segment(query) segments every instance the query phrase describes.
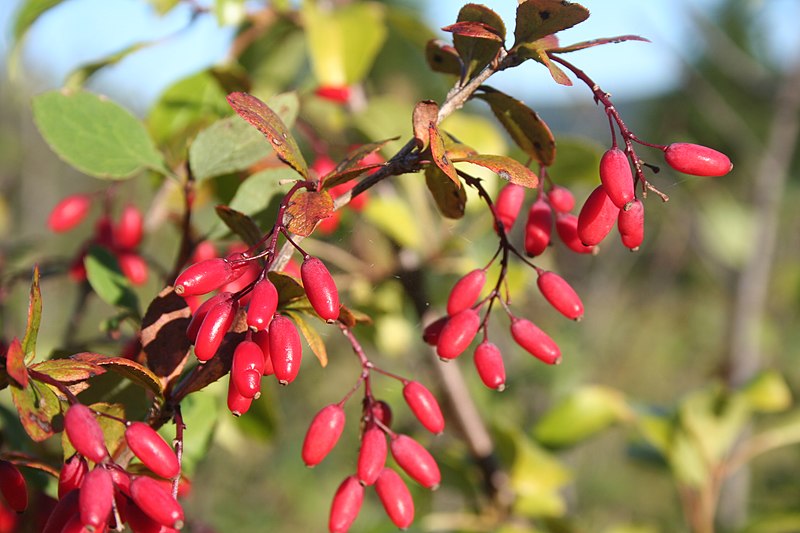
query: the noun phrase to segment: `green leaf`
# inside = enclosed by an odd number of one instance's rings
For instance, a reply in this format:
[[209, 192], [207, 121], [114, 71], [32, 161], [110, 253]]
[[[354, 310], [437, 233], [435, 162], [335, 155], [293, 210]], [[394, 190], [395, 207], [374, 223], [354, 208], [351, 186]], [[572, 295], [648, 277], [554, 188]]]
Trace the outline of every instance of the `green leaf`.
[[589, 17], [589, 11], [581, 5], [562, 0], [526, 0], [518, 6], [516, 15], [515, 42], [513, 49], [524, 43], [532, 43], [544, 37], [574, 26], [585, 20]]
[[467, 198], [465, 189], [458, 186], [436, 166], [428, 166], [425, 170], [425, 174], [426, 184], [433, 197], [436, 204], [443, 216], [453, 219], [461, 219], [464, 215]]
[[16, 46], [28, 30], [44, 13], [62, 3], [65, 0], [26, 0], [21, 3], [14, 17], [12, 29], [12, 35]]
[[698, 442], [682, 430], [677, 430], [674, 434], [667, 454], [670, 466], [676, 478], [680, 483], [693, 487], [701, 487], [706, 483], [709, 475], [709, 466]]
[[253, 246], [261, 239], [262, 233], [255, 221], [247, 215], [224, 205], [217, 205], [215, 209], [218, 216], [230, 230], [243, 239], [248, 246]]
[[209, 178], [244, 170], [267, 156], [271, 151], [269, 145], [265, 143], [262, 135], [247, 123], [235, 117], [229, 117], [220, 120], [201, 132], [192, 144], [189, 151], [189, 162], [195, 179], [199, 182]]
[[429, 41], [426, 46], [425, 53], [426, 60], [430, 68], [435, 72], [453, 75], [460, 76], [462, 72], [462, 63], [457, 51], [454, 47], [443, 41], [434, 39]]
[[465, 162], [481, 166], [489, 169], [494, 172], [500, 177], [510, 182], [530, 188], [536, 188], [538, 185], [538, 177], [527, 167], [515, 160], [506, 156], [478, 154], [463, 158], [453, 159], [453, 163]]
[[47, 143], [63, 160], [82, 172], [95, 177], [110, 179], [125, 179], [145, 169], [166, 172], [161, 154], [157, 151], [143, 124], [127, 110], [108, 99], [86, 91], [52, 91], [34, 97], [32, 106], [37, 127]]
[[328, 362], [327, 351], [323, 340], [319, 334], [304, 318], [302, 314], [295, 311], [287, 310], [286, 312], [294, 321], [298, 329], [302, 334], [310, 348], [318, 360], [322, 367], [326, 367]]
[[[190, 394], [181, 401], [181, 414], [188, 430], [191, 434], [191, 438], [184, 439], [183, 455], [181, 463], [182, 472], [191, 477], [194, 473], [199, 463], [208, 458], [208, 453], [217, 424], [221, 417], [221, 411], [225, 400], [215, 393], [221, 389], [217, 386], [208, 388], [208, 394]], [[175, 436], [175, 429], [173, 425], [161, 427], [160, 432], [169, 443]]]
[[683, 399], [679, 407], [679, 416], [681, 425], [692, 438], [695, 445], [706, 460], [715, 463], [727, 455], [733, 446], [741, 431], [750, 419], [750, 411], [746, 401], [739, 395], [727, 394], [717, 387], [711, 387], [693, 393]]
[[338, 87], [350, 85], [362, 81], [369, 71], [387, 36], [384, 7], [376, 2], [352, 3], [332, 9], [323, 8], [317, 2], [304, 2], [302, 12], [306, 37], [314, 75], [321, 85]]
[[86, 268], [88, 282], [101, 299], [114, 306], [128, 311], [138, 318], [139, 315], [139, 303], [138, 298], [133, 290], [129, 280], [122, 274], [116, 257], [108, 250], [102, 246], [92, 245], [89, 249], [84, 261]]
[[38, 265], [35, 265], [33, 273], [29, 297], [28, 315], [25, 335], [22, 341], [22, 349], [25, 355], [26, 362], [30, 362], [35, 356], [36, 343], [41, 322], [42, 308], [42, 300], [39, 282], [40, 276]]
[[163, 389], [160, 379], [148, 368], [132, 360], [122, 357], [107, 356], [95, 353], [83, 352], [72, 356], [74, 360], [93, 364], [110, 370], [154, 393], [160, 398], [163, 394]]
[[64, 359], [54, 359], [48, 360], [32, 365], [31, 369], [42, 374], [48, 375], [56, 380], [66, 384], [72, 384], [88, 380], [93, 377], [101, 375], [105, 373], [105, 369], [98, 365], [87, 361], [81, 361], [70, 358]]
[[476, 97], [486, 101], [496, 117], [519, 147], [528, 155], [544, 166], [551, 166], [555, 160], [556, 146], [554, 137], [546, 123], [540, 118], [538, 114], [522, 102], [506, 94], [485, 86], [482, 93], [476, 94]]
[[457, 23], [480, 23], [491, 29], [488, 33], [496, 35], [496, 40], [483, 37], [472, 36], [456, 32], [453, 36], [454, 45], [466, 67], [466, 77], [469, 79], [479, 72], [494, 59], [504, 42], [506, 30], [502, 18], [486, 6], [477, 4], [466, 4], [460, 10], [457, 19]]
[[57, 396], [49, 386], [35, 380], [29, 380], [29, 387], [23, 388], [11, 387], [11, 393], [14, 404], [19, 414], [22, 425], [28, 435], [36, 442], [40, 442], [52, 436], [56, 431], [53, 420], [57, 416], [61, 414], [61, 404]]
[[771, 413], [783, 411], [789, 408], [792, 404], [792, 394], [786, 381], [782, 375], [776, 371], [772, 370], [767, 370], [759, 374], [744, 386], [740, 392], [747, 403], [755, 411], [765, 413]]
[[551, 41], [557, 42], [554, 36], [549, 36], [529, 44], [525, 43], [517, 49], [517, 54], [520, 58], [527, 59], [533, 59], [547, 67], [552, 77], [558, 84], [566, 86], [572, 86], [572, 81], [562, 69], [551, 60], [547, 52]]
[[147, 0], [155, 9], [160, 15], [164, 15], [170, 11], [179, 4], [181, 0]]

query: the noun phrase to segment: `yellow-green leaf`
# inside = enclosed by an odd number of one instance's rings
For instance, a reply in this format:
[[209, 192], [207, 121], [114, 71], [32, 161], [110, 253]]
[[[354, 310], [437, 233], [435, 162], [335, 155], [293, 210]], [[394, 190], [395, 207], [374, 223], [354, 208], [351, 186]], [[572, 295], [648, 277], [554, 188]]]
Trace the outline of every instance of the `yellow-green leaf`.
[[463, 162], [478, 165], [491, 170], [504, 180], [529, 188], [534, 188], [538, 186], [538, 178], [536, 174], [527, 167], [515, 160], [506, 156], [494, 155], [479, 154], [471, 156], [452, 160], [455, 164]]

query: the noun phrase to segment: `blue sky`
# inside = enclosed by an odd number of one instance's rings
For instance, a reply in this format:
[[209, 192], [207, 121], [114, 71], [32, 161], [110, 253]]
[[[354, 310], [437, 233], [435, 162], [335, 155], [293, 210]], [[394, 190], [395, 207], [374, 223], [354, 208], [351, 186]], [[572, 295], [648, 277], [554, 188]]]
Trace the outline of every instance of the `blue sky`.
[[[182, 6], [164, 17], [158, 17], [144, 0], [68, 0], [37, 21], [25, 39], [22, 57], [23, 72], [35, 81], [35, 90], [57, 87], [68, 73], [79, 64], [96, 59], [141, 40], [173, 36], [158, 46], [139, 52], [100, 74], [94, 83], [95, 89], [110, 93], [141, 112], [164, 88], [177, 79], [224, 59], [231, 32], [230, 28], [219, 28], [212, 17], [203, 17], [184, 32], [174, 35], [179, 29], [187, 26], [189, 10]], [[599, 37], [634, 33], [651, 39], [651, 44], [635, 42], [601, 47], [576, 53], [570, 59], [591, 74], [602, 87], [619, 98], [640, 98], [667, 89], [678, 79], [682, 60], [702, 43], [688, 15], [692, 9], [702, 13], [713, 7], [720, 0], [582, 0], [583, 4], [592, 11], [591, 19], [561, 34], [562, 44]], [[763, 3], [762, 17], [771, 22], [769, 46], [787, 57], [797, 52], [799, 39], [795, 21], [800, 20], [800, 3], [796, 0], [770, 0]], [[550, 82], [543, 68], [525, 68], [501, 74], [493, 84], [509, 91], [536, 85], [538, 101], [561, 102], [585, 98], [585, 88], [563, 89]], [[427, 14], [433, 28], [453, 23], [463, 1], [437, 0], [426, 3]], [[0, 39], [0, 50], [9, 48], [8, 24], [12, 12], [22, 0], [1, 0], [0, 5], [0, 27], [5, 28]], [[517, 0], [484, 1], [508, 21], [513, 21]]]

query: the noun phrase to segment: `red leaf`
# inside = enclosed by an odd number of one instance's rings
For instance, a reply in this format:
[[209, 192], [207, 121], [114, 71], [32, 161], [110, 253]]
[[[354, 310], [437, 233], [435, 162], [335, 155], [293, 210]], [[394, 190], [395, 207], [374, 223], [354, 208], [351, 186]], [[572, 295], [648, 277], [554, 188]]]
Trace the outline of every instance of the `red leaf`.
[[455, 168], [446, 153], [444, 141], [440, 134], [435, 122], [430, 122], [428, 126], [429, 134], [431, 156], [436, 166], [451, 180], [455, 183], [458, 188], [462, 187]]
[[19, 339], [15, 337], [11, 342], [8, 348], [6, 358], [6, 370], [8, 374], [18, 385], [24, 389], [28, 386], [28, 374], [24, 359], [25, 355]]
[[474, 21], [461, 21], [448, 26], [441, 28], [444, 31], [463, 36], [492, 40], [502, 42], [502, 38], [499, 34], [497, 30], [485, 23]]

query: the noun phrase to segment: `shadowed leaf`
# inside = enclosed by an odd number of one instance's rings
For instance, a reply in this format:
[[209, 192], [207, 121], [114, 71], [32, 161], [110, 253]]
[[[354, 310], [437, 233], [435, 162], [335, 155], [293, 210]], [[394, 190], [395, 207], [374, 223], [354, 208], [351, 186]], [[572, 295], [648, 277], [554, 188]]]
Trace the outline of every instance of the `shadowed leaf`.
[[143, 350], [146, 356], [147, 365], [160, 380], [163, 388], [172, 379], [181, 373], [188, 357], [191, 343], [185, 333], [191, 318], [191, 311], [184, 299], [175, 293], [173, 287], [169, 286], [161, 291], [148, 307], [142, 320], [140, 339]]
[[322, 367], [327, 366], [328, 360], [327, 351], [324, 343], [318, 332], [306, 322], [302, 314], [294, 311], [287, 310], [286, 312], [294, 321], [298, 329], [302, 334], [310, 348], [318, 360]]
[[84, 261], [86, 267], [87, 279], [94, 290], [101, 299], [114, 306], [125, 310], [138, 317], [139, 313], [139, 301], [127, 277], [122, 274], [116, 257], [108, 250], [101, 246], [94, 245], [90, 247]]
[[333, 211], [333, 200], [327, 190], [320, 191], [301, 191], [293, 196], [291, 202], [286, 211], [287, 215], [291, 217], [287, 225], [288, 230], [298, 235], [307, 236], [311, 234], [318, 222], [330, 216]]
[[19, 339], [15, 337], [11, 342], [8, 347], [6, 355], [6, 373], [21, 387], [25, 389], [28, 385], [29, 376], [25, 364], [25, 354]]
[[23, 427], [32, 440], [40, 442], [50, 437], [61, 428], [54, 428], [54, 418], [61, 414], [61, 404], [57, 396], [47, 385], [35, 380], [30, 380], [29, 386], [23, 389], [11, 387], [11, 393], [14, 404], [19, 414]]
[[463, 217], [465, 211], [466, 199], [466, 192], [463, 187], [459, 187], [446, 175], [437, 167], [433, 166], [428, 166], [425, 170], [426, 185], [430, 191], [439, 210], [443, 216], [453, 219], [458, 219]]
[[420, 150], [425, 148], [429, 142], [429, 125], [437, 123], [439, 107], [436, 102], [429, 100], [420, 101], [415, 107], [412, 116], [412, 125], [416, 144]]
[[279, 297], [278, 304], [279, 308], [283, 308], [290, 303], [305, 297], [305, 291], [301, 283], [289, 275], [273, 271], [267, 273], [270, 280], [276, 288]]
[[348, 328], [352, 328], [359, 324], [372, 324], [373, 322], [372, 318], [368, 315], [360, 311], [354, 310], [342, 305], [340, 308], [340, 312], [338, 320]]
[[425, 52], [426, 60], [430, 68], [435, 72], [460, 76], [462, 72], [462, 63], [457, 51], [452, 45], [440, 40], [429, 40], [426, 46]]
[[585, 20], [589, 17], [589, 11], [582, 5], [561, 0], [527, 0], [518, 6], [516, 14], [515, 40], [514, 49], [525, 43], [531, 43], [546, 36], [574, 26]]
[[446, 152], [444, 141], [440, 134], [435, 122], [430, 122], [428, 126], [429, 134], [431, 156], [435, 165], [458, 187], [461, 188], [461, 183], [458, 177], [456, 170]]
[[39, 282], [40, 276], [38, 265], [35, 265], [33, 273], [29, 296], [29, 301], [27, 323], [25, 335], [22, 341], [22, 349], [25, 355], [26, 362], [30, 362], [35, 356], [35, 350], [37, 337], [41, 322], [42, 306], [42, 300]]
[[491, 39], [484, 36], [467, 35], [459, 32], [454, 33], [453, 38], [454, 45], [466, 67], [466, 77], [470, 78], [479, 72], [495, 58], [505, 38], [505, 26], [500, 16], [486, 6], [477, 4], [465, 4], [458, 13], [457, 23], [450, 27], [463, 28], [471, 28], [476, 32], [479, 28], [488, 34], [495, 35], [496, 39]]
[[548, 69], [552, 77], [558, 84], [566, 86], [572, 86], [573, 84], [571, 80], [563, 70], [550, 59], [545, 48], [540, 47], [540, 43], [548, 39], [544, 38], [530, 45], [526, 44], [521, 46], [516, 53], [521, 57], [533, 59], [542, 64]]
[[146, 367], [132, 360], [121, 357], [107, 356], [100, 354], [88, 352], [83, 352], [71, 356], [76, 361], [86, 362], [106, 368], [153, 392], [160, 397], [163, 393], [163, 389], [159, 377]]
[[528, 188], [534, 188], [538, 186], [538, 176], [528, 168], [517, 161], [509, 157], [497, 155], [488, 155], [480, 154], [470, 157], [454, 160], [455, 163], [462, 162], [466, 162], [474, 164], [490, 169], [503, 179]]
[[262, 238], [262, 233], [255, 221], [247, 215], [231, 208], [225, 205], [217, 205], [215, 208], [217, 214], [224, 223], [249, 246], [256, 244]]

